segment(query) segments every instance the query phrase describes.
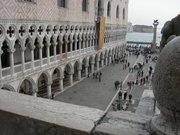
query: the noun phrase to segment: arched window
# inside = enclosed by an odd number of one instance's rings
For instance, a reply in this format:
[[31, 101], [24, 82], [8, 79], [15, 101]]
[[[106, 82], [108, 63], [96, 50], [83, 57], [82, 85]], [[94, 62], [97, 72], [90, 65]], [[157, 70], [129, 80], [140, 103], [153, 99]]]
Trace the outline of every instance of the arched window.
[[67, 8], [67, 0], [58, 0], [58, 6], [65, 8]]
[[107, 9], [107, 16], [110, 17], [111, 13], [111, 4], [112, 3], [108, 2]]
[[97, 9], [98, 13], [98, 16], [102, 15], [101, 14], [101, 0], [98, 0], [98, 11]]
[[125, 8], [123, 8], [123, 20], [125, 20]]
[[1, 49], [3, 53], [2, 52], [1, 58], [1, 62], [2, 68], [5, 68], [10, 66], [10, 52], [9, 51], [10, 49], [8, 45], [8, 42], [5, 40], [3, 43], [3, 45]]
[[119, 18], [119, 6], [117, 6], [116, 11], [116, 18]]
[[82, 0], [82, 11], [87, 12], [88, 10], [88, 0]]

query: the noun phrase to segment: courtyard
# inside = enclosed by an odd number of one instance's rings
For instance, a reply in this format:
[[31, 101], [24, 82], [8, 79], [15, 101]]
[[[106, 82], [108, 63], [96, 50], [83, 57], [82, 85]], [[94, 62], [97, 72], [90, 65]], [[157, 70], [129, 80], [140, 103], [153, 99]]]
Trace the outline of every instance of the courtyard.
[[[96, 108], [103, 110], [107, 110], [105, 109], [111, 104], [114, 97], [117, 91], [114, 86], [114, 81], [118, 80], [123, 82], [123, 87], [122, 91], [127, 91], [127, 92], [132, 94], [133, 98], [133, 100], [132, 105], [128, 108], [129, 110], [134, 112], [136, 110], [134, 109], [138, 104], [139, 100], [145, 88], [146, 89], [147, 89], [151, 86], [148, 84], [143, 85], [145, 86], [135, 86], [130, 90], [127, 85], [127, 81], [134, 81], [136, 77], [136, 72], [130, 73], [129, 74], [129, 69], [128, 67], [125, 71], [123, 68], [123, 63], [113, 64], [111, 63], [109, 66], [105, 67], [100, 70], [102, 73], [102, 79], [100, 83], [98, 79], [93, 79], [93, 77], [91, 76], [74, 85], [74, 86], [67, 89], [63, 92], [57, 95], [56, 94], [55, 100], [78, 105], [86, 106]], [[127, 57], [127, 60], [130, 64], [130, 68], [138, 62], [142, 62], [144, 57], [140, 55], [138, 58], [135, 56], [131, 56]], [[151, 63], [144, 65], [144, 73], [148, 72], [149, 65], [153, 64]]]

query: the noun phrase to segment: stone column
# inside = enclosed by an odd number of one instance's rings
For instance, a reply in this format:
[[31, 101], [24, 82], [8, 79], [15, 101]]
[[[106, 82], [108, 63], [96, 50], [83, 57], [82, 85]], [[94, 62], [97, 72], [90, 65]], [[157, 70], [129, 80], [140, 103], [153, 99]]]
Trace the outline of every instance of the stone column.
[[94, 73], [94, 64], [96, 63], [91, 63], [91, 73]]
[[112, 58], [112, 61], [114, 61], [114, 53], [111, 58]]
[[70, 72], [69, 77], [70, 86], [73, 85], [73, 73], [71, 73]]
[[88, 47], [91, 48], [91, 43], [92, 43], [90, 38], [88, 41]]
[[50, 62], [50, 52], [49, 54], [50, 48], [50, 43], [47, 43], [47, 51], [46, 49], [47, 55], [47, 63], [49, 66]]
[[97, 68], [97, 72], [99, 69], [99, 61], [98, 59], [96, 63]]
[[108, 64], [107, 57], [105, 57], [105, 64], [107, 67]]
[[50, 100], [52, 96], [52, 94], [51, 87], [52, 83], [48, 83], [47, 86], [47, 95]]
[[41, 68], [43, 64], [42, 55], [42, 46], [40, 46], [39, 49], [40, 62], [40, 64]]
[[104, 58], [102, 58], [101, 61], [101, 67], [105, 66], [104, 65]]
[[157, 27], [159, 23], [158, 20], [154, 20], [153, 24], [154, 28], [153, 37], [153, 42], [151, 47], [154, 52], [156, 48], [156, 39], [157, 31]]
[[109, 64], [111, 64], [112, 59], [110, 55], [109, 58]]
[[31, 50], [31, 68], [34, 69], [34, 47], [32, 47]]
[[78, 79], [80, 82], [81, 78], [81, 70], [83, 69], [78, 69]]
[[53, 44], [54, 50], [54, 62], [56, 62], [56, 44]]
[[11, 70], [10, 68], [11, 74], [12, 77], [14, 73], [14, 55], [13, 55], [15, 51], [15, 49], [11, 49], [9, 50], [10, 56], [10, 64]]
[[81, 40], [79, 38], [79, 50], [81, 50]]
[[70, 42], [70, 52], [72, 52], [72, 42]]
[[37, 97], [37, 89], [36, 87], [33, 91], [33, 92], [32, 96]]
[[60, 78], [59, 79], [59, 87], [60, 91], [64, 91], [63, 86], [63, 77], [62, 77]]
[[85, 66], [85, 76], [89, 75], [88, 74], [88, 66]]
[[21, 47], [21, 54], [22, 66], [22, 70], [24, 73], [25, 69], [25, 63], [24, 56], [24, 52], [26, 48], [27, 47], [23, 47], [22, 49]]
[[67, 52], [68, 54], [68, 44], [69, 43], [65, 42], [65, 49], [66, 59], [68, 57]]
[[60, 44], [60, 55], [62, 55], [62, 41]]
[[2, 67], [1, 60], [1, 56], [3, 53], [2, 49], [1, 51], [0, 49], [0, 79], [2, 79]]
[[37, 93], [35, 91], [32, 95], [32, 96], [37, 97]]

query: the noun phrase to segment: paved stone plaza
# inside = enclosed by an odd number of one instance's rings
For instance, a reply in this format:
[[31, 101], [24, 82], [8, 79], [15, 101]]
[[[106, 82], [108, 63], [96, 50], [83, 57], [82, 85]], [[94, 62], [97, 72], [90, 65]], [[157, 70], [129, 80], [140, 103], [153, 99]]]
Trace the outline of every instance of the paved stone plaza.
[[[55, 100], [80, 105], [96, 108], [103, 110], [107, 109], [106, 108], [109, 104], [114, 96], [116, 92], [114, 85], [114, 81], [118, 80], [123, 82], [126, 77], [126, 81], [125, 81], [123, 86], [123, 90], [127, 90], [128, 93], [131, 92], [133, 96], [133, 101], [134, 99], [133, 105], [137, 106], [137, 105], [142, 94], [144, 90], [148, 88], [149, 87], [140, 86], [136, 86], [130, 90], [128, 89], [127, 85], [127, 81], [130, 81], [135, 80], [136, 72], [132, 73], [129, 73], [129, 69], [123, 70], [123, 65], [124, 64], [120, 63], [114, 65], [112, 64], [102, 69], [102, 83], [95, 79], [92, 79], [92, 75], [90, 78], [85, 78], [84, 80], [70, 88], [61, 93], [55, 97]], [[143, 60], [141, 55], [138, 59], [134, 56], [132, 56], [127, 58], [130, 63], [130, 66], [133, 66], [135, 62]], [[149, 65], [150, 64], [146, 64], [144, 68], [144, 73], [146, 73], [148, 69]], [[134, 106], [130, 106], [130, 111], [134, 111]]]

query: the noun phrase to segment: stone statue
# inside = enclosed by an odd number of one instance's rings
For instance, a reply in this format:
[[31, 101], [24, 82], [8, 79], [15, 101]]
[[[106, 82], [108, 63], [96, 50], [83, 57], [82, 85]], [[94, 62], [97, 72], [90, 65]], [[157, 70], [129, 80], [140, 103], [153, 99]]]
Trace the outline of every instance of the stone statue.
[[162, 35], [162, 36], [160, 44], [160, 49], [162, 50], [166, 44], [171, 40], [169, 40], [167, 39], [172, 35], [174, 35], [172, 39], [172, 36], [170, 39], [172, 40], [173, 38], [180, 35], [180, 14], [178, 15], [170, 21], [167, 21], [164, 25], [161, 31]]
[[152, 84], [153, 82], [153, 90], [155, 98], [157, 101], [157, 105], [160, 110], [160, 114], [153, 117], [151, 121], [151, 128], [156, 134], [157, 135], [180, 135], [180, 35], [169, 42], [167, 44], [162, 51], [157, 62], [154, 74]]

